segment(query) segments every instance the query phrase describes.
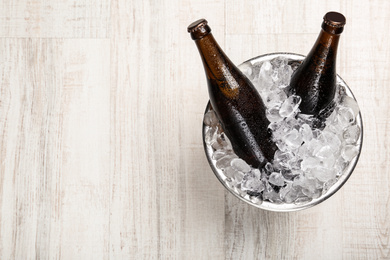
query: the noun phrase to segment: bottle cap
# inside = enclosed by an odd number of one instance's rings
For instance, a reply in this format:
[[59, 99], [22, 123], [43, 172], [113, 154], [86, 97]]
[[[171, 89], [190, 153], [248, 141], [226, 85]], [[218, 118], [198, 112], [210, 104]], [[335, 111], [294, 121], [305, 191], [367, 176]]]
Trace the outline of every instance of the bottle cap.
[[329, 33], [334, 34], [341, 34], [343, 30], [343, 28], [346, 23], [346, 18], [341, 13], [335, 12], [329, 12], [324, 16], [323, 20], [324, 19], [322, 26], [323, 29]]
[[207, 25], [208, 21], [204, 19], [200, 19], [190, 24], [187, 29], [189, 33], [190, 33], [193, 40], [201, 39], [202, 38], [211, 32], [211, 28]]

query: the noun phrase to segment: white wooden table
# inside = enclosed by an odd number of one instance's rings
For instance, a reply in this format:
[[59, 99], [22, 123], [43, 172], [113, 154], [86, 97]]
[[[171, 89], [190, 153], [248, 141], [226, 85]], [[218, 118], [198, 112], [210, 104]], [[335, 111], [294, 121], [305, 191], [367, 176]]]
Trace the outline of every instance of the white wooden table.
[[[0, 259], [390, 259], [390, 26], [390, 2], [385, 0], [337, 1], [296, 1], [172, 0], [168, 1], [116, 0], [77, 1], [64, 0], [42, 1], [23, 1], [2, 0], [0, 7]], [[307, 54], [319, 32], [323, 14], [332, 10], [342, 12], [348, 20], [339, 45], [338, 72], [352, 89], [360, 105], [364, 123], [364, 145], [360, 160], [352, 176], [344, 187], [326, 202], [307, 210], [291, 213], [275, 213], [259, 210], [243, 203], [224, 190], [210, 169], [203, 151], [201, 135], [202, 116], [208, 97], [205, 77], [197, 49], [186, 30], [188, 24], [199, 18], [207, 18], [216, 38], [236, 64], [264, 53], [284, 51]]]

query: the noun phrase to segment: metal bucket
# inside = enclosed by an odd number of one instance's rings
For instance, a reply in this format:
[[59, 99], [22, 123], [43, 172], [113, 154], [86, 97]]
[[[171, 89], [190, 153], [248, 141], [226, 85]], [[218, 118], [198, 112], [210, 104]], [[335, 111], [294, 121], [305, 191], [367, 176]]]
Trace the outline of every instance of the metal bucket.
[[[357, 156], [354, 157], [344, 171], [338, 178], [336, 182], [324, 193], [318, 198], [305, 203], [293, 204], [295, 203], [274, 203], [267, 201], [262, 201], [249, 195], [244, 192], [240, 192], [236, 188], [229, 185], [227, 179], [222, 170], [216, 167], [216, 160], [212, 159], [213, 148], [205, 142], [205, 131], [207, 127], [204, 123], [203, 126], [203, 142], [206, 156], [211, 167], [216, 176], [228, 191], [241, 200], [255, 207], [266, 210], [278, 212], [283, 212], [296, 211], [309, 208], [322, 202], [329, 198], [341, 188], [351, 175], [358, 161], [361, 152], [363, 140], [363, 126], [360, 111], [356, 118], [356, 123], [360, 128], [360, 135], [357, 144], [359, 148], [359, 152]], [[283, 57], [292, 60], [300, 61], [304, 59], [305, 56], [291, 53], [272, 53], [259, 56], [251, 59], [237, 66], [243, 68], [248, 62], [252, 64], [271, 60], [277, 57]], [[346, 95], [356, 100], [351, 90], [339, 75], [337, 77], [338, 84], [345, 87]], [[208, 102], [205, 113], [209, 110], [209, 104]]]

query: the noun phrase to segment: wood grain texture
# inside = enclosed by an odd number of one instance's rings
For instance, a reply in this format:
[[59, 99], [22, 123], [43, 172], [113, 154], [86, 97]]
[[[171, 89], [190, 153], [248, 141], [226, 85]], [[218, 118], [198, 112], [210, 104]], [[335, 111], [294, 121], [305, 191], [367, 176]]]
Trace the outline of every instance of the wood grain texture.
[[[112, 1], [111, 73], [111, 175], [112, 183], [110, 233], [110, 255], [113, 259], [133, 257], [140, 259], [183, 259], [189, 256], [199, 259], [222, 259], [224, 255], [223, 245], [224, 201], [223, 189], [212, 174], [206, 160], [201, 143], [201, 129], [203, 112], [208, 100], [204, 82], [194, 71], [198, 72], [200, 59], [194, 51], [194, 44], [186, 31], [188, 10], [184, 16], [180, 13], [185, 9], [191, 9], [179, 1], [172, 1], [168, 4], [151, 1]], [[223, 7], [223, 2], [209, 8], [211, 13]], [[198, 61], [188, 67], [183, 65], [192, 57]], [[195, 12], [193, 20], [200, 17]], [[197, 5], [207, 5], [199, 1]]]
[[110, 0], [83, 0], [79, 1], [63, 0], [46, 1], [32, 0], [34, 1], [26, 0], [19, 1], [7, 0], [3, 0], [0, 4], [0, 37], [12, 37], [55, 38], [104, 38], [109, 36], [110, 16]]
[[[0, 8], [0, 259], [390, 259], [390, 134], [390, 96], [387, 91], [390, 84], [390, 2], [384, 0], [342, 1], [333, 0], [316, 2], [305, 0], [294, 1], [170, 0], [163, 1], [86, 0], [78, 1], [1, 1]], [[188, 24], [199, 18], [207, 18], [215, 37], [236, 64], [264, 53], [283, 52], [307, 53], [318, 35], [323, 14], [331, 10], [341, 11], [348, 19], [340, 42], [337, 71], [353, 90], [361, 108], [364, 124], [364, 146], [357, 168], [343, 188], [324, 203], [304, 211], [289, 213], [276, 213], [259, 210], [243, 203], [227, 192], [214, 176], [204, 154], [201, 138], [202, 117], [208, 98], [205, 76], [199, 55], [186, 30]]]
[[108, 40], [70, 40], [9, 39], [1, 41], [1, 94], [1, 186], [1, 241], [0, 259], [38, 259], [83, 257], [92, 258], [102, 256], [109, 232], [108, 225], [109, 215], [107, 210], [109, 205], [109, 123], [110, 119], [109, 106], [109, 54], [102, 51], [110, 45]]

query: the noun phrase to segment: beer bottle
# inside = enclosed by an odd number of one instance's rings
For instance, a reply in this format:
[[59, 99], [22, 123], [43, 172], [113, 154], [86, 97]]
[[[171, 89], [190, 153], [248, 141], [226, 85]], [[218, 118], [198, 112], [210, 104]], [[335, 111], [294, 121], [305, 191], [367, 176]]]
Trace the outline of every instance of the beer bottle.
[[336, 89], [336, 58], [339, 39], [346, 21], [345, 17], [341, 14], [336, 12], [329, 12], [323, 17], [322, 29], [314, 45], [309, 53], [302, 63], [293, 74], [290, 83], [290, 92], [299, 95], [302, 99], [299, 108], [302, 113], [312, 115], [321, 121], [330, 114], [334, 107], [334, 100]]
[[267, 161], [271, 161], [277, 148], [272, 139], [272, 134], [268, 129], [269, 122], [266, 116], [266, 108], [258, 92], [250, 81], [230, 60], [222, 50], [211, 33], [211, 30], [204, 18], [194, 22], [188, 26], [188, 31], [195, 42], [198, 48], [204, 67], [207, 79], [210, 102], [219, 120], [226, 135], [231, 142], [235, 153], [242, 159], [254, 167], [261, 167], [265, 165]]

